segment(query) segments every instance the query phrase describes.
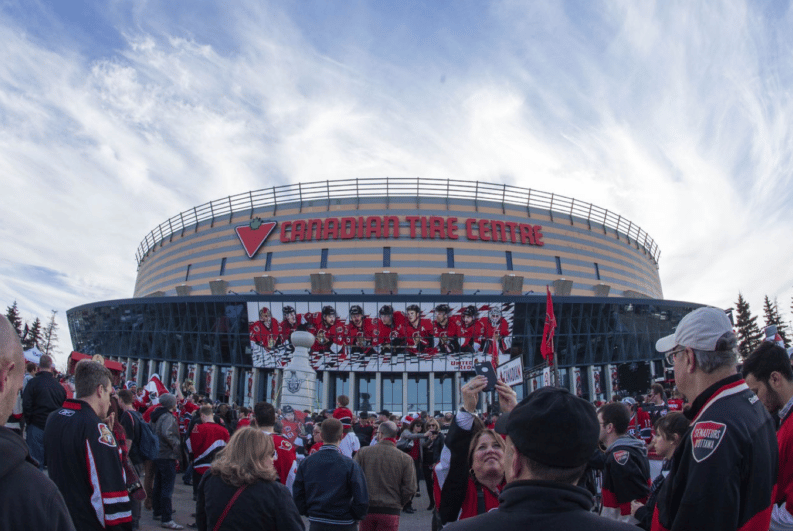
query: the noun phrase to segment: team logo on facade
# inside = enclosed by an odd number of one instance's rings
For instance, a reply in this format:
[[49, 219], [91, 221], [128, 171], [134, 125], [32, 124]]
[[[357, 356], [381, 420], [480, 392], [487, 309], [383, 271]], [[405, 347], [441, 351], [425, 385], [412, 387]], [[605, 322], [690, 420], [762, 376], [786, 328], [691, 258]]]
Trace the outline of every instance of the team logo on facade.
[[286, 380], [287, 385], [287, 389], [290, 393], [295, 394], [299, 392], [303, 382], [306, 380], [297, 378], [296, 371], [290, 371], [290, 376], [288, 380]]
[[622, 450], [613, 452], [613, 456], [616, 462], [620, 465], [625, 465], [629, 458], [629, 452], [625, 450]]
[[98, 428], [100, 435], [98, 442], [107, 446], [115, 448], [116, 446], [116, 442], [108, 426], [103, 423], [98, 424]]
[[263, 222], [259, 217], [252, 219], [248, 225], [243, 225], [235, 227], [235, 231], [241, 242], [249, 258], [253, 257], [269, 236], [277, 225], [276, 221]]
[[726, 432], [726, 425], [721, 423], [706, 421], [697, 423], [692, 430], [691, 434], [692, 448], [692, 454], [695, 461], [700, 462], [706, 459], [715, 452], [723, 437]]

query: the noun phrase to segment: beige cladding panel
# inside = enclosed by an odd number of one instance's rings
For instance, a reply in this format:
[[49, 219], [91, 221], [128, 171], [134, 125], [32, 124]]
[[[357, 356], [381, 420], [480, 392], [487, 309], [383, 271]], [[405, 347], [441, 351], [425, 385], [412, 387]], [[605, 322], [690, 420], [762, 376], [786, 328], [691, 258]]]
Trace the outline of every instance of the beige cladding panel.
[[[425, 263], [417, 274], [424, 274], [445, 269], [445, 256], [436, 255], [438, 266], [426, 266], [428, 255], [421, 250], [452, 247], [460, 251], [485, 249], [489, 251], [512, 250], [516, 274], [521, 272], [520, 266], [548, 268], [551, 257], [562, 256], [565, 276], [573, 278], [568, 272], [591, 272], [588, 267], [564, 263], [565, 258], [596, 262], [607, 271], [601, 276], [616, 286], [612, 279], [629, 280], [660, 294], [660, 280], [655, 263], [642, 251], [636, 249], [635, 243], [627, 244], [623, 236], [619, 241], [611, 232], [607, 235], [596, 229], [585, 232], [567, 231], [561, 223], [563, 217], [555, 216], [555, 226], [543, 225], [544, 241], [552, 241], [554, 235], [572, 237], [581, 241], [575, 243], [565, 242], [568, 250], [556, 252], [540, 246], [444, 239], [418, 240], [406, 238], [406, 228], [402, 227], [400, 238], [301, 242], [262, 247], [256, 261], [227, 263], [225, 279], [235, 279], [234, 268], [249, 268], [259, 262], [263, 273], [262, 252], [273, 252], [273, 265], [294, 264], [308, 265], [314, 262], [318, 265], [320, 248], [331, 249], [332, 261], [376, 261], [382, 257], [382, 246], [389, 246], [393, 249], [392, 260], [419, 260]], [[218, 274], [221, 258], [243, 252], [233, 233], [233, 227], [248, 222], [249, 216], [236, 216], [228, 225], [229, 237], [221, 233], [207, 231], [207, 225], [196, 232], [187, 228], [183, 237], [175, 236], [147, 256], [140, 268], [135, 290], [137, 296], [157, 289], [168, 290], [183, 282], [187, 264], [192, 264], [189, 285], [196, 275], [196, 284]], [[342, 205], [338, 208], [306, 207], [300, 215], [297, 209], [279, 209], [277, 217], [298, 215], [303, 219], [318, 217], [355, 217], [371, 215], [388, 215], [385, 204], [373, 205], [362, 204], [358, 210], [352, 211], [350, 205]], [[480, 219], [504, 219], [500, 208], [480, 207], [478, 211], [472, 206], [452, 205], [448, 211], [439, 208], [436, 203], [420, 205], [417, 215], [464, 216]], [[498, 266], [487, 273], [496, 276], [504, 271], [500, 266], [504, 260], [498, 257], [457, 254], [457, 261]], [[535, 215], [516, 221], [541, 225], [549, 220], [548, 216]], [[317, 256], [296, 257], [282, 255], [302, 250], [317, 250]], [[391, 201], [392, 209], [412, 208], [409, 202]], [[399, 288], [408, 288], [409, 280], [403, 271]], [[508, 205], [507, 216], [526, 214]], [[464, 217], [462, 223], [458, 220], [458, 235], [465, 237]], [[575, 251], [597, 253], [599, 257], [583, 256]], [[341, 274], [349, 268], [337, 270], [329, 268], [327, 272]], [[215, 253], [199, 257], [194, 256], [214, 249]], [[362, 249], [364, 253], [349, 253], [350, 248]], [[157, 264], [177, 260], [161, 269]], [[402, 254], [404, 249], [416, 249], [414, 253]], [[526, 253], [536, 255], [537, 259], [524, 258]], [[277, 229], [270, 237], [269, 242], [278, 237]], [[154, 280], [149, 280], [164, 273], [173, 273]], [[290, 270], [286, 276], [294, 276], [298, 271]], [[591, 279], [583, 279], [579, 282], [591, 283]], [[333, 250], [348, 252], [336, 255]], [[222, 222], [216, 222], [214, 229], [218, 228]], [[405, 215], [399, 215], [400, 219], [404, 222]], [[195, 294], [200, 294], [197, 284]], [[269, 271], [276, 277], [278, 272]], [[579, 228], [587, 226], [576, 223]], [[242, 278], [253, 275], [245, 273]]]

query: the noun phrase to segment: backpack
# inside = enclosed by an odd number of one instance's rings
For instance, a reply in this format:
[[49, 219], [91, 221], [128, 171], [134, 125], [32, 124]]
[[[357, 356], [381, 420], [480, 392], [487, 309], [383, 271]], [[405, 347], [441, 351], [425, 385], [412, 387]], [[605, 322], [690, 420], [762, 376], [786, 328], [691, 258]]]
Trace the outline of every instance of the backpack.
[[138, 412], [133, 413], [133, 417], [137, 420], [140, 427], [140, 435], [139, 450], [141, 457], [145, 460], [150, 460], [152, 461], [158, 458], [159, 452], [159, 438], [154, 432], [149, 423], [145, 422]]

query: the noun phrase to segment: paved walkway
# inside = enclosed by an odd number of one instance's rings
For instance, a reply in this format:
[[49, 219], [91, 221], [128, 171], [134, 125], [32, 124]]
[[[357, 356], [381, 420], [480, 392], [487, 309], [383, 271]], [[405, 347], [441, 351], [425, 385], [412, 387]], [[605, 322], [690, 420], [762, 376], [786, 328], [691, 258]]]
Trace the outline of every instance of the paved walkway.
[[[177, 474], [176, 482], [173, 499], [173, 506], [175, 510], [173, 517], [174, 521], [188, 529], [187, 524], [195, 522], [195, 518], [191, 515], [195, 513], [195, 503], [192, 499], [192, 487], [183, 484], [181, 480], [181, 474]], [[422, 495], [414, 500], [414, 507], [418, 511], [414, 514], [401, 513], [400, 521], [400, 529], [406, 531], [428, 531], [431, 527], [431, 512], [426, 510], [428, 499], [422, 481]], [[161, 529], [159, 520], [155, 521], [152, 517], [152, 512], [143, 509], [141, 519], [141, 531], [152, 531]], [[308, 529], [308, 521], [306, 520], [306, 529]]]

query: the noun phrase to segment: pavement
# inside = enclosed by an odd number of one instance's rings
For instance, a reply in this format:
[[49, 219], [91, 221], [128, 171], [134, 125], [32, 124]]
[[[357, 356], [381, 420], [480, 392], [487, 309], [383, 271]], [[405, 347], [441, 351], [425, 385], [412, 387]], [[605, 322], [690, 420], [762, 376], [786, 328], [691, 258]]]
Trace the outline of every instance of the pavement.
[[[195, 522], [195, 518], [191, 515], [195, 514], [195, 503], [192, 499], [192, 486], [185, 485], [181, 479], [181, 475], [178, 472], [172, 502], [175, 512], [173, 516], [173, 520], [189, 529], [188, 524]], [[412, 514], [402, 513], [400, 517], [400, 530], [409, 531], [425, 531], [431, 527], [431, 511], [425, 510], [429, 502], [423, 481], [421, 495], [412, 502], [417, 513]], [[145, 531], [152, 531], [161, 529], [159, 520], [155, 521], [152, 517], [152, 511], [142, 508], [140, 530]], [[304, 518], [307, 530], [309, 522]]]

